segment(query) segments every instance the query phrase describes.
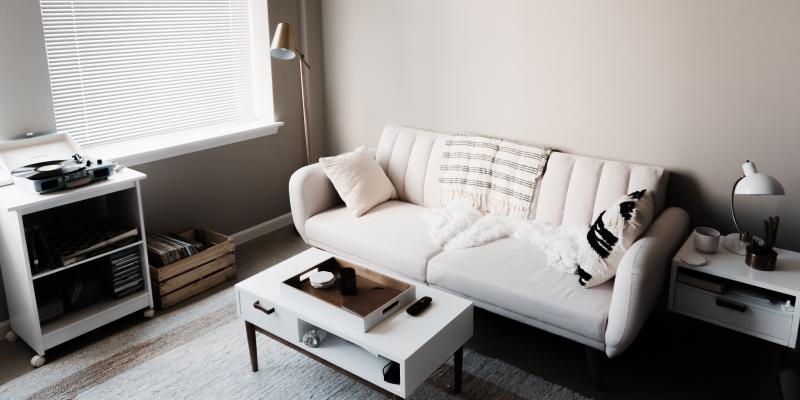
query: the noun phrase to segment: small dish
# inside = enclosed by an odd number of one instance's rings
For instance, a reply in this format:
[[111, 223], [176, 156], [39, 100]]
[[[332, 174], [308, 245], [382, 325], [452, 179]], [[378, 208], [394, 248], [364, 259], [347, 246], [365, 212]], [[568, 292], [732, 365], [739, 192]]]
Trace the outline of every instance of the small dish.
[[707, 264], [707, 260], [705, 257], [695, 254], [690, 254], [686, 255], [681, 255], [680, 259], [687, 264], [693, 266], [703, 266]]
[[312, 273], [309, 277], [309, 281], [312, 287], [319, 289], [322, 289], [330, 287], [335, 283], [335, 277], [333, 273], [326, 271], [319, 271]]
[[335, 281], [327, 284], [321, 285], [316, 285], [312, 283], [311, 286], [316, 289], [326, 289], [332, 287], [335, 283]]

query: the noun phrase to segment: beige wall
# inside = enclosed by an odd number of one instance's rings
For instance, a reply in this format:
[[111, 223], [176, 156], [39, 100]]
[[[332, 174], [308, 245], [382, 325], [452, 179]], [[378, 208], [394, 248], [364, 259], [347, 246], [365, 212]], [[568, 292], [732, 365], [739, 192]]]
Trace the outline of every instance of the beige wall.
[[728, 232], [733, 227], [727, 212], [730, 188], [744, 159], [754, 160], [761, 170], [781, 179], [789, 195], [777, 202], [761, 198], [743, 205], [761, 219], [766, 212], [779, 213], [784, 220], [780, 241], [783, 246], [800, 250], [800, 66], [800, 2], [793, 0], [649, 0], [576, 1], [549, 0], [487, 1], [469, 0], [323, 0], [327, 133], [330, 152], [340, 152], [365, 143], [375, 145], [382, 125], [392, 123], [449, 132], [471, 131], [552, 145], [564, 151], [606, 158], [660, 165], [674, 171], [668, 201], [689, 209], [696, 224], [710, 224]]
[[[289, 211], [287, 187], [290, 174], [305, 163], [305, 158], [297, 63], [273, 60], [272, 69], [276, 119], [285, 123], [278, 134], [134, 167], [149, 175], [143, 186], [143, 202], [147, 228], [152, 231], [177, 231], [197, 226], [208, 227], [227, 234], [235, 233]], [[49, 83], [37, 0], [1, 0], [0, 5], [0, 140], [12, 138], [29, 131], [46, 131], [55, 129], [50, 96]], [[296, 1], [269, 0], [270, 33], [278, 21], [289, 21], [300, 32], [301, 3], [306, 13], [303, 18], [313, 25], [308, 36], [309, 46], [308, 61], [322, 67], [319, 31], [320, 9], [319, 0]], [[309, 77], [311, 101], [314, 105], [312, 124], [321, 131], [323, 117], [321, 68], [313, 68]], [[7, 319], [5, 300], [0, 287], [0, 322]], [[319, 154], [325, 145], [323, 136], [315, 137], [314, 153]]]

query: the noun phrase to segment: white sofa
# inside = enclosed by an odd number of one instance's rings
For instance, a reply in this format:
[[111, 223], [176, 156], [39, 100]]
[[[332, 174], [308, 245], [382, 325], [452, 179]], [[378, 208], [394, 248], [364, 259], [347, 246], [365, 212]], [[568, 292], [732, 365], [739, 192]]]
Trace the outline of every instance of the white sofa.
[[644, 188], [655, 192], [656, 216], [649, 230], [624, 255], [615, 279], [595, 288], [587, 289], [580, 286], [576, 275], [566, 275], [547, 268], [545, 255], [528, 242], [507, 238], [483, 246], [462, 250], [444, 251], [431, 240], [423, 214], [426, 207], [439, 207], [438, 175], [440, 155], [447, 135], [396, 126], [387, 126], [381, 136], [375, 156], [397, 189], [399, 199], [383, 203], [358, 219], [344, 207], [318, 163], [302, 168], [292, 175], [289, 185], [292, 216], [297, 230], [308, 244], [361, 262], [384, 273], [418, 281], [473, 300], [476, 306], [567, 338], [604, 352], [610, 357], [620, 354], [633, 342], [653, 307], [663, 284], [669, 261], [685, 237], [689, 221], [688, 213], [678, 208], [663, 209], [668, 173], [659, 167], [631, 164], [553, 152], [538, 184], [529, 218], [557, 224], [578, 223], [589, 225], [600, 212], [623, 194]]

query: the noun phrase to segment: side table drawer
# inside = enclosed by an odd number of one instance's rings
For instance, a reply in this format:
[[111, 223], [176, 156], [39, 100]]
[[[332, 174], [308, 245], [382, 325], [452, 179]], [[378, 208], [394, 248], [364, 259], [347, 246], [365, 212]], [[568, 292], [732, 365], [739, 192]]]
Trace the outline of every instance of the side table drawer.
[[241, 311], [242, 317], [247, 321], [269, 332], [284, 338], [292, 338], [293, 342], [297, 340], [297, 320], [290, 312], [244, 290], [238, 290], [238, 296], [239, 306]]
[[688, 287], [681, 284], [676, 284], [674, 302], [675, 309], [709, 319], [724, 326], [731, 325], [745, 332], [752, 332], [767, 336], [787, 342], [791, 333], [792, 318], [791, 314], [782, 313], [778, 311], [772, 311], [758, 305], [754, 305], [729, 296], [719, 295], [699, 289]]

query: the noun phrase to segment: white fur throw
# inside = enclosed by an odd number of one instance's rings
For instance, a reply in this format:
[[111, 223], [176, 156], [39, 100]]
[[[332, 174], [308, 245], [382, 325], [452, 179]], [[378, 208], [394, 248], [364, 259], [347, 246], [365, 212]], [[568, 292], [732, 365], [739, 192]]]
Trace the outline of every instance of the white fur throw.
[[541, 176], [551, 152], [549, 148], [479, 135], [469, 134], [458, 134], [447, 139], [442, 154], [438, 180], [441, 193], [441, 204], [446, 205], [453, 201], [466, 201], [481, 212], [519, 217], [524, 218], [528, 216], [537, 180]]
[[446, 250], [462, 249], [479, 246], [506, 237], [511, 237], [528, 241], [542, 250], [547, 256], [548, 266], [563, 273], [573, 274], [577, 271], [578, 242], [586, 237], [587, 227], [576, 225], [557, 226], [525, 219], [489, 214], [484, 215], [472, 207], [470, 203], [456, 201], [446, 207], [431, 209], [426, 212], [426, 219], [429, 224], [431, 238]]

